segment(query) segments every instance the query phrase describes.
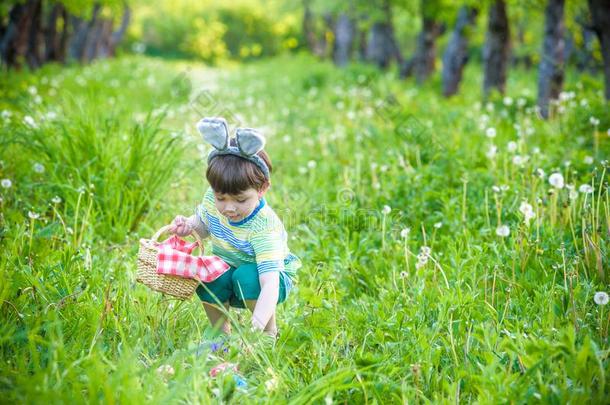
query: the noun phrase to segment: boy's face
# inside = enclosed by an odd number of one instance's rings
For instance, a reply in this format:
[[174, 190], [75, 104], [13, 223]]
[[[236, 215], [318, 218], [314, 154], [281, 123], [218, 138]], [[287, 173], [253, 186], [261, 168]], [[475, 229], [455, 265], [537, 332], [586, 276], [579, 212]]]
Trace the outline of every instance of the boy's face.
[[259, 204], [260, 199], [263, 197], [267, 189], [259, 191], [253, 188], [249, 188], [249, 189], [238, 194], [225, 194], [214, 192], [215, 200], [215, 205], [220, 213], [232, 222], [237, 222], [245, 218], [252, 213]]

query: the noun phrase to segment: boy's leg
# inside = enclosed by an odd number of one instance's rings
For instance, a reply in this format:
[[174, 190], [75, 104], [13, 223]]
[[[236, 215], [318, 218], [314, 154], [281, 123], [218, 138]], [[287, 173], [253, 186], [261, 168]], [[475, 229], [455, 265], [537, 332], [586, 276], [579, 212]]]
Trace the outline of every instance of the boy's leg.
[[202, 301], [206, 314], [213, 328], [217, 329], [226, 334], [230, 334], [231, 330], [231, 326], [229, 320], [225, 314], [229, 309], [229, 301], [223, 303], [225, 309], [224, 311], [215, 304], [207, 303], [209, 302]]
[[[229, 320], [225, 314], [229, 307], [229, 300], [233, 292], [232, 279], [232, 274], [235, 268], [230, 268], [228, 271], [212, 282], [202, 284], [197, 287], [196, 292], [203, 304], [207, 316], [212, 327], [217, 329], [225, 333], [230, 333], [231, 328]], [[218, 300], [222, 303], [225, 309], [218, 305]]]

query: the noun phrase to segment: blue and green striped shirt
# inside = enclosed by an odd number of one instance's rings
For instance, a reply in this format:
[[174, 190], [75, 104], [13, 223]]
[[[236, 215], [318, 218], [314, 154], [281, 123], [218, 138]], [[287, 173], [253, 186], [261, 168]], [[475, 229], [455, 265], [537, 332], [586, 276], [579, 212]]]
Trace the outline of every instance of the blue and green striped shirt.
[[271, 271], [285, 272], [292, 280], [296, 275], [297, 269], [301, 267], [300, 259], [289, 251], [287, 243], [287, 234], [281, 220], [263, 198], [253, 212], [247, 217], [237, 222], [232, 222], [221, 214], [215, 206], [214, 193], [211, 187], [205, 193], [202, 204], [197, 207], [196, 214], [209, 231], [212, 243], [212, 253], [234, 267], [249, 263], [257, 265], [259, 275]]

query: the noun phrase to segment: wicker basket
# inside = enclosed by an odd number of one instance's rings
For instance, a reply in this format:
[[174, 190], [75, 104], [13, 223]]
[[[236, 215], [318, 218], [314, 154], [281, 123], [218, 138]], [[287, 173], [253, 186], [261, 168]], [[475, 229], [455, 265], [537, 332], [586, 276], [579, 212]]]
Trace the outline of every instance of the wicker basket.
[[[157, 247], [159, 237], [170, 229], [171, 225], [163, 226], [151, 239], [140, 239], [140, 246], [137, 259], [137, 266], [136, 281], [140, 282], [155, 291], [170, 295], [183, 300], [191, 297], [199, 284], [198, 280], [171, 275], [157, 274], [157, 256], [158, 252]], [[193, 233], [201, 250], [204, 248], [201, 240], [197, 234]]]

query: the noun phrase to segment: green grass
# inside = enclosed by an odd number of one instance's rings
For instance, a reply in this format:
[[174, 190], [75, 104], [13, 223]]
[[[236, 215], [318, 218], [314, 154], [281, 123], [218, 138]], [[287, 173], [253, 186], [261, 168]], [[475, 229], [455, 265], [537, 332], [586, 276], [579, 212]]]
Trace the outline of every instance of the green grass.
[[[443, 402], [606, 402], [610, 397], [609, 308], [594, 304], [594, 293], [608, 290], [610, 210], [606, 168], [610, 150], [610, 118], [602, 98], [601, 79], [568, 72], [566, 90], [575, 92], [558, 107], [565, 111], [546, 123], [534, 113], [536, 72], [510, 71], [506, 100], [495, 95], [488, 104], [480, 104], [480, 66], [469, 65], [459, 97], [441, 99], [438, 78], [420, 88], [367, 66], [354, 65], [342, 70], [302, 55], [221, 69], [141, 57], [99, 62], [87, 67], [47, 67], [35, 73], [10, 73], [1, 79], [0, 116], [0, 179], [11, 179], [11, 188], [1, 188], [0, 247], [0, 388], [3, 402], [191, 402], [302, 403], [332, 401], [348, 403]], [[165, 298], [134, 282], [138, 238], [148, 237], [177, 214], [190, 214], [203, 195], [206, 151], [193, 125], [203, 115], [220, 115], [264, 130], [274, 167], [269, 203], [281, 215], [290, 235], [290, 247], [305, 262], [294, 294], [279, 309], [280, 337], [274, 349], [244, 332], [235, 333], [227, 359], [238, 363], [249, 389], [236, 389], [230, 376], [213, 379], [207, 373], [220, 359], [198, 357], [194, 351], [208, 323], [197, 299], [182, 303]], [[559, 171], [570, 188], [552, 190], [547, 176]], [[528, 201], [536, 215], [527, 226], [519, 207]], [[248, 325], [248, 313], [236, 313], [236, 325]], [[172, 366], [174, 375], [159, 376], [159, 366]], [[510, 227], [507, 238], [495, 234], [501, 224]], [[583, 183], [594, 188], [591, 194], [576, 192]], [[493, 160], [486, 156], [492, 142], [498, 149]], [[429, 259], [418, 257], [425, 245], [431, 249]], [[496, 128], [496, 138], [485, 137], [489, 127]]]

